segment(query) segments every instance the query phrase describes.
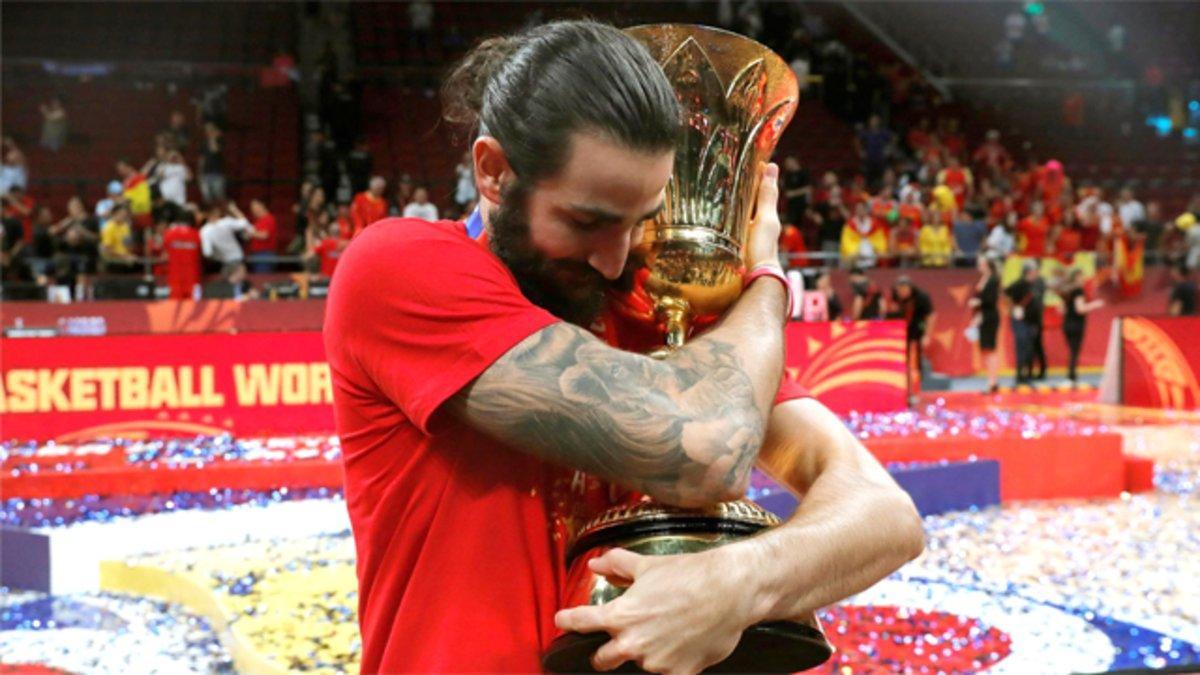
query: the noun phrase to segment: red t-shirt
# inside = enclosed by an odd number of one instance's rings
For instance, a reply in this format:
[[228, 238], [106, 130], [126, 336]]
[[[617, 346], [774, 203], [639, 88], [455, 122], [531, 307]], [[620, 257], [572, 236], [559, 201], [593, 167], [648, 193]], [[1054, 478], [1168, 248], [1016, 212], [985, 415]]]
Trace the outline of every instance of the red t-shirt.
[[380, 197], [376, 197], [367, 190], [356, 195], [352, 201], [350, 210], [353, 229], [350, 235], [352, 237], [356, 236], [371, 224], [387, 216], [387, 201]]
[[253, 227], [260, 232], [266, 232], [268, 236], [263, 239], [251, 239], [248, 244], [248, 253], [253, 254], [275, 253], [277, 249], [278, 238], [277, 223], [276, 219], [272, 214], [268, 213], [253, 222]]
[[[356, 543], [363, 672], [394, 671], [540, 672], [540, 655], [556, 635], [552, 614], [559, 608], [565, 549], [570, 532], [587, 517], [612, 503], [602, 481], [555, 466], [488, 438], [437, 409], [521, 340], [558, 320], [523, 297], [509, 270], [483, 245], [468, 238], [461, 222], [392, 218], [366, 228], [344, 252], [340, 271], [331, 285], [325, 319], [325, 345], [333, 382], [335, 417], [344, 455], [345, 493]], [[781, 386], [781, 399], [805, 395], [798, 386]]]
[[27, 208], [27, 213], [23, 213], [16, 208], [12, 206], [6, 201], [3, 204], [3, 217], [16, 219], [20, 221], [23, 229], [22, 234], [22, 239], [26, 245], [32, 244], [33, 238], [33, 221], [35, 202], [33, 198], [27, 194], [23, 194], [19, 200], [23, 207]]
[[1022, 255], [1033, 256], [1045, 256], [1046, 242], [1050, 227], [1049, 221], [1045, 216], [1037, 217], [1029, 216], [1021, 220], [1018, 225], [1018, 230], [1025, 238], [1025, 243], [1021, 251]]
[[201, 240], [198, 230], [183, 224], [175, 224], [167, 228], [162, 237], [163, 246], [167, 259], [167, 278], [171, 299], [193, 299], [193, 287], [200, 281], [200, 254]]
[[314, 247], [314, 252], [320, 257], [320, 275], [327, 277], [332, 277], [342, 253], [341, 244], [342, 240], [335, 237], [327, 237], [318, 242]]

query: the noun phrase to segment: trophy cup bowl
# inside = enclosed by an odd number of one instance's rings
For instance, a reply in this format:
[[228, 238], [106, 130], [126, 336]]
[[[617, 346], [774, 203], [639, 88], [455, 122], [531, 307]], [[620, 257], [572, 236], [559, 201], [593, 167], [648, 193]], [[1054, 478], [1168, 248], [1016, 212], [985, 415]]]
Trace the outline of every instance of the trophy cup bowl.
[[665, 349], [655, 355], [662, 356], [683, 345], [694, 321], [711, 321], [721, 314], [740, 296], [745, 268], [743, 252], [752, 224], [762, 169], [795, 111], [799, 93], [794, 74], [782, 59], [760, 43], [731, 32], [698, 25], [662, 24], [630, 28], [626, 31], [644, 43], [660, 64], [675, 90], [684, 115], [683, 131], [677, 146], [674, 169], [666, 187], [666, 202], [660, 214], [645, 224], [643, 238], [631, 253], [635, 274], [634, 298], [614, 297], [614, 308], [637, 320], [656, 323], [663, 328]]
[[[742, 293], [745, 265], [743, 252], [752, 224], [763, 167], [795, 110], [799, 95], [795, 76], [782, 59], [760, 43], [730, 32], [697, 25], [663, 24], [626, 29], [648, 47], [672, 83], [683, 110], [684, 126], [661, 213], [645, 225], [643, 238], [633, 251], [633, 288], [624, 295], [610, 298], [614, 309], [635, 320], [661, 329], [665, 345], [651, 355], [662, 359], [684, 344], [694, 323], [710, 322], [721, 315]], [[589, 570], [587, 562], [617, 547], [652, 556], [697, 552], [749, 537], [779, 523], [777, 517], [746, 499], [717, 504], [705, 509], [683, 509], [645, 499], [607, 510], [579, 531], [568, 551], [564, 607], [611, 602], [625, 590]], [[709, 672], [793, 672], [817, 666], [831, 656], [832, 650], [814, 617], [806, 620], [774, 621], [749, 627], [731, 656], [709, 668]], [[566, 633], [556, 638], [542, 660], [550, 672], [592, 672], [591, 655], [610, 638], [606, 633]], [[618, 671], [637, 671], [628, 663]]]
[[[753, 503], [745, 500], [717, 504], [705, 509], [685, 509], [666, 506], [646, 500], [634, 504], [607, 510], [583, 528], [568, 551], [565, 605], [603, 604], [619, 597], [626, 589], [589, 570], [588, 562], [614, 548], [624, 548], [644, 555], [667, 555], [699, 552], [745, 538], [779, 523], [778, 517]], [[749, 627], [743, 634], [735, 650], [724, 660], [708, 668], [706, 672], [747, 673], [789, 673], [811, 668], [827, 660], [833, 652], [815, 618], [806, 620], [765, 622]], [[543, 657], [543, 665], [550, 672], [594, 672], [589, 658], [609, 639], [608, 633], [567, 633], [557, 638]], [[615, 672], [641, 672], [632, 664], [626, 663]]]

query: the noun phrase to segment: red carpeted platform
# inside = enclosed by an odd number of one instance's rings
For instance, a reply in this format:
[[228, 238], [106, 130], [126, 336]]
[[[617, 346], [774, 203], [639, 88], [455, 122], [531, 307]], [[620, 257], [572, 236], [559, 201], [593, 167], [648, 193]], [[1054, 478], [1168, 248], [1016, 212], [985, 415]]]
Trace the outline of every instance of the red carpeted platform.
[[978, 459], [993, 459], [999, 461], [1001, 497], [1002, 501], [1038, 499], [1116, 497], [1127, 488], [1126, 458], [1122, 452], [1122, 438], [1116, 434], [1098, 434], [1089, 436], [1048, 436], [1036, 438], [943, 438], [912, 437], [871, 439], [864, 443], [882, 463], [901, 462]]

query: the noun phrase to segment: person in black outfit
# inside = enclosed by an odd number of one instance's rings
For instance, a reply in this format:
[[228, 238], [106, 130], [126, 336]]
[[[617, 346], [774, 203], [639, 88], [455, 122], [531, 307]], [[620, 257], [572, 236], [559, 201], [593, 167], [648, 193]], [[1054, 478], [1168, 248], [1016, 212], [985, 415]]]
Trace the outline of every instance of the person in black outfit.
[[1189, 269], [1182, 263], [1173, 267], [1171, 274], [1174, 284], [1168, 301], [1168, 314], [1175, 316], [1193, 316], [1198, 314], [1198, 291], [1196, 283], [1189, 278]]
[[803, 224], [808, 207], [811, 189], [811, 180], [809, 174], [802, 166], [798, 158], [789, 155], [784, 161], [784, 170], [782, 176], [783, 195], [785, 200], [785, 224], [791, 224], [799, 227]]
[[827, 321], [837, 321], [841, 316], [843, 312], [843, 308], [840, 300], [833, 286], [830, 273], [827, 271], [820, 274], [816, 282], [816, 291], [825, 295], [827, 300]]
[[1035, 324], [1028, 319], [1030, 314], [1040, 309], [1042, 303], [1034, 301], [1034, 280], [1038, 278], [1037, 261], [1026, 261], [1022, 277], [1005, 289], [1005, 294], [1010, 300], [1012, 305], [1010, 324], [1014, 338], [1016, 361], [1016, 372], [1015, 383], [1019, 385], [1029, 383], [1031, 379], [1033, 343]]
[[1030, 339], [1030, 378], [1037, 380], [1045, 380], [1047, 371], [1047, 362], [1044, 345], [1044, 299], [1046, 291], [1046, 283], [1039, 273], [1035, 262], [1034, 275], [1031, 281], [1032, 291], [1031, 299], [1026, 312], [1026, 319], [1031, 325], [1032, 333]]
[[931, 299], [928, 294], [916, 287], [908, 276], [901, 276], [897, 280], [893, 289], [888, 317], [906, 320], [906, 342], [911, 371], [910, 376], [913, 384], [919, 384], [920, 375], [923, 371], [923, 349], [928, 346], [930, 329], [936, 317]]
[[876, 284], [870, 280], [861, 268], [852, 268], [849, 277], [854, 296], [851, 313], [851, 319], [856, 320], [875, 320], [883, 317], [883, 294]]
[[1078, 358], [1082, 347], [1086, 324], [1086, 314], [1102, 306], [1105, 302], [1100, 299], [1088, 301], [1082, 286], [1082, 270], [1075, 268], [1070, 271], [1066, 284], [1058, 291], [1064, 302], [1063, 332], [1069, 349], [1068, 378], [1073, 386], [1076, 382]]
[[997, 338], [1000, 322], [999, 308], [1000, 286], [1000, 275], [998, 263], [993, 259], [980, 255], [977, 259], [977, 268], [982, 275], [975, 287], [975, 294], [968, 304], [975, 309], [978, 332], [978, 343], [982, 359], [988, 378], [989, 393], [994, 393], [997, 389], [997, 373], [998, 369]]

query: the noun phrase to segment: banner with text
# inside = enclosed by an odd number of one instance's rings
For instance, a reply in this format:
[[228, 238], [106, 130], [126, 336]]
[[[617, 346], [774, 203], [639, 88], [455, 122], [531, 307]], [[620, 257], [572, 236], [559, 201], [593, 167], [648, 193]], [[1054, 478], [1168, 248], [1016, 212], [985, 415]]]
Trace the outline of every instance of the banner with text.
[[333, 431], [331, 381], [319, 331], [296, 333], [195, 334], [13, 339], [0, 340], [0, 438], [72, 441], [103, 437], [137, 438], [208, 434], [297, 434]]
[[[327, 433], [334, 431], [331, 381], [319, 331], [286, 333], [193, 334], [11, 339], [0, 340], [0, 439], [82, 441], [97, 438], [143, 438], [229, 433], [240, 436]], [[788, 375], [837, 412], [902, 409], [905, 405], [906, 381], [903, 322], [864, 322], [852, 324], [834, 323], [792, 323], [788, 329]]]

